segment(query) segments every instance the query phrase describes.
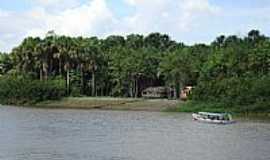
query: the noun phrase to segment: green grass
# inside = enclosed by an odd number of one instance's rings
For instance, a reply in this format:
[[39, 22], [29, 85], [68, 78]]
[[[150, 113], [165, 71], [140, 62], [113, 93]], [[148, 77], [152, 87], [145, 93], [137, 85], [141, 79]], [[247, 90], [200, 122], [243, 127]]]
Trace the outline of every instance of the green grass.
[[232, 108], [226, 107], [221, 104], [216, 103], [212, 103], [198, 102], [189, 101], [187, 102], [181, 103], [181, 105], [174, 109], [169, 111], [182, 112], [215, 112], [219, 113], [224, 112], [231, 112], [232, 110]]
[[266, 104], [259, 104], [247, 106], [230, 106], [220, 103], [201, 102], [193, 101], [188, 101], [180, 104], [178, 107], [171, 109], [166, 110], [166, 111], [173, 112], [186, 112], [190, 113], [195, 112], [209, 112], [222, 113], [226, 112], [227, 113], [231, 113], [238, 117], [247, 117], [254, 118], [258, 117], [265, 118], [270, 118], [270, 106], [269, 106]]
[[123, 98], [101, 97], [70, 97], [66, 98], [62, 98], [61, 100], [53, 100], [41, 102], [34, 105], [30, 105], [28, 106], [43, 108], [60, 108], [65, 109], [63, 108], [80, 109], [98, 109], [121, 110], [146, 111], [154, 111], [177, 112], [185, 112], [189, 113], [196, 112], [212, 112], [221, 113], [225, 112], [234, 114], [234, 116], [245, 117], [251, 118], [252, 117], [270, 118], [270, 106], [266, 104], [258, 104], [250, 106], [231, 106], [220, 103], [200, 102], [196, 101], [192, 101], [182, 102], [177, 100], [155, 99], [147, 99], [137, 98], [139, 99], [131, 98]]
[[121, 110], [128, 110], [147, 111], [163, 111], [164, 109], [171, 108], [175, 108], [179, 105], [179, 101], [175, 100], [159, 99], [154, 99], [132, 98], [122, 98], [102, 97], [67, 97], [69, 98], [64, 98], [60, 100], [50, 101], [46, 101], [35, 104], [33, 107], [46, 108], [62, 108], [83, 109], [100, 109]]
[[120, 105], [122, 104], [129, 103], [137, 101], [139, 101], [139, 99], [120, 98], [101, 97], [98, 98], [94, 97], [67, 97], [69, 98], [64, 98], [60, 100], [52, 101], [46, 101], [38, 103], [34, 106], [41, 107], [60, 108], [100, 108], [106, 106]]

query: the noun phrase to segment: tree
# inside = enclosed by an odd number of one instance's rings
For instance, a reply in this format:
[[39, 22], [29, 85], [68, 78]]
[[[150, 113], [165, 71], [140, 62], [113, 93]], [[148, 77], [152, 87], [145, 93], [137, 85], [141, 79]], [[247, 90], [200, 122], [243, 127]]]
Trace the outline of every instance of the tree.
[[[30, 75], [34, 79], [39, 79], [43, 81], [63, 77], [66, 81], [66, 89], [67, 95], [76, 91], [83, 95], [100, 96], [114, 96], [139, 97], [143, 89], [152, 86], [161, 86], [165, 85], [173, 87], [177, 90], [186, 85], [192, 85], [196, 86], [198, 92], [194, 92], [194, 97], [209, 99], [213, 98], [217, 93], [222, 96], [216, 99], [222, 101], [221, 98], [229, 100], [233, 95], [243, 102], [241, 98], [247, 99], [248, 95], [244, 98], [239, 93], [249, 87], [260, 82], [264, 82], [268, 80], [270, 69], [269, 53], [270, 49], [269, 37], [262, 35], [258, 30], [251, 30], [245, 38], [236, 37], [236, 35], [220, 36], [215, 39], [210, 45], [202, 44], [196, 44], [188, 46], [182, 43], [178, 43], [172, 40], [168, 35], [159, 33], [152, 33], [146, 36], [135, 34], [131, 34], [125, 37], [114, 35], [101, 40], [96, 37], [78, 37], [58, 36], [53, 32], [43, 39], [30, 37], [23, 40], [23, 42], [12, 50], [11, 54], [0, 54], [0, 74], [7, 74], [11, 71], [16, 71], [16, 73]], [[234, 82], [242, 86], [233, 90], [227, 87], [227, 83], [234, 87]], [[252, 90], [249, 94], [259, 99]], [[255, 92], [259, 95], [262, 93]], [[264, 90], [264, 94], [268, 90]]]
[[4, 75], [5, 74], [12, 69], [13, 65], [11, 58], [7, 53], [1, 53], [0, 51], [0, 75]]
[[156, 33], [152, 33], [150, 34], [146, 37], [145, 36], [144, 43], [145, 47], [155, 48], [161, 51], [165, 51], [169, 46], [173, 44], [173, 40], [172, 42], [169, 36], [165, 34]]
[[92, 72], [91, 73], [91, 77], [92, 75], [91, 82], [91, 94], [92, 96], [96, 96], [96, 72], [98, 68], [97, 62], [99, 57], [100, 51], [100, 49], [96, 46], [92, 45], [92, 44], [91, 40], [88, 40], [87, 44], [88, 44], [85, 48], [85, 63], [86, 71]]

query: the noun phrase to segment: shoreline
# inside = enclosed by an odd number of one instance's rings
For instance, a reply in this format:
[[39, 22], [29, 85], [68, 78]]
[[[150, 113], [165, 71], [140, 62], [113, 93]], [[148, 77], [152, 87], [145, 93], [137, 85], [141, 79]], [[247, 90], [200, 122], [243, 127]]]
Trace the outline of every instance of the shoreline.
[[266, 112], [236, 112], [232, 109], [227, 110], [223, 108], [214, 107], [212, 108], [207, 108], [200, 106], [188, 106], [189, 102], [184, 102], [179, 100], [157, 99], [132, 98], [125, 98], [103, 97], [67, 97], [59, 100], [53, 100], [45, 101], [33, 104], [17, 105], [11, 105], [9, 106], [18, 107], [34, 108], [45, 109], [69, 109], [92, 110], [100, 110], [123, 111], [137, 111], [156, 112], [179, 113], [192, 113], [201, 111], [212, 112], [227, 112], [232, 113], [235, 117], [248, 118], [270, 119], [270, 113]]
[[41, 108], [60, 109], [84, 109], [88, 110], [92, 109], [107, 110], [115, 110], [136, 111], [145, 111], [160, 112], [168, 110], [176, 109], [182, 102], [178, 100], [158, 99], [154, 99], [132, 98], [122, 98], [102, 97], [67, 97], [69, 98], [64, 98], [60, 100], [50, 101], [46, 101], [34, 104], [35, 105], [26, 105], [25, 107]]

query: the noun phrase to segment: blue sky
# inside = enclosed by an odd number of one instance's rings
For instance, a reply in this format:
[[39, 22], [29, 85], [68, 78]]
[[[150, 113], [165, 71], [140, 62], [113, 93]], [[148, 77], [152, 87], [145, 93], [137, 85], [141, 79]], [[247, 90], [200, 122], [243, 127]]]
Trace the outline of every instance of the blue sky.
[[79, 0], [0, 0], [0, 51], [10, 52], [13, 47], [18, 45], [26, 36], [38, 36], [43, 37], [48, 30], [55, 30], [57, 34], [73, 36], [98, 36], [102, 38], [112, 34], [126, 35], [132, 33], [147, 34], [151, 32], [160, 32], [169, 34], [172, 39], [189, 44], [200, 43], [208, 43], [214, 40], [216, 36], [223, 34], [227, 35], [232, 34], [243, 36], [251, 29], [259, 29], [264, 35], [270, 35], [270, 0], [173, 0]]

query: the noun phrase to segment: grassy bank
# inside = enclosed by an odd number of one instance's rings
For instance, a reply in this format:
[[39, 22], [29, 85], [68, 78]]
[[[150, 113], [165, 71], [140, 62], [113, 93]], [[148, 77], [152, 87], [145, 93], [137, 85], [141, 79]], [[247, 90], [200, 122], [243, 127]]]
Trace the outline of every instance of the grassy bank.
[[67, 98], [63, 98], [59, 100], [51, 100], [45, 101], [30, 105], [29, 106], [37, 108], [65, 109], [91, 109], [114, 110], [118, 110], [141, 111], [156, 111], [161, 112], [159, 111], [174, 112], [186, 112], [188, 113], [205, 111], [206, 112], [226, 112], [234, 114], [234, 116], [245, 117], [250, 118], [255, 117], [266, 118], [270, 119], [270, 111], [269, 107], [260, 108], [257, 106], [245, 106], [247, 107], [239, 106], [226, 106], [223, 104], [202, 102], [198, 102], [192, 101], [184, 102], [177, 100], [158, 99], [128, 98], [123, 98], [101, 97], [69, 97]]
[[254, 106], [227, 106], [221, 103], [198, 102], [193, 101], [187, 101], [189, 102], [184, 102], [176, 108], [171, 108], [166, 111], [175, 112], [189, 112], [187, 113], [196, 112], [214, 112], [219, 113], [224, 112], [231, 113], [237, 116], [244, 117], [261, 117], [270, 118], [270, 106], [266, 107]]
[[93, 97], [67, 97], [69, 98], [64, 98], [60, 100], [50, 101], [46, 101], [35, 104], [33, 107], [48, 108], [62, 108], [83, 109], [98, 109], [119, 110], [124, 110], [145, 111], [155, 111], [172, 110], [177, 107], [180, 103], [180, 102], [176, 100], [158, 99], [145, 99], [137, 98], [139, 99], [129, 98], [122, 98], [100, 97], [97, 98]]

